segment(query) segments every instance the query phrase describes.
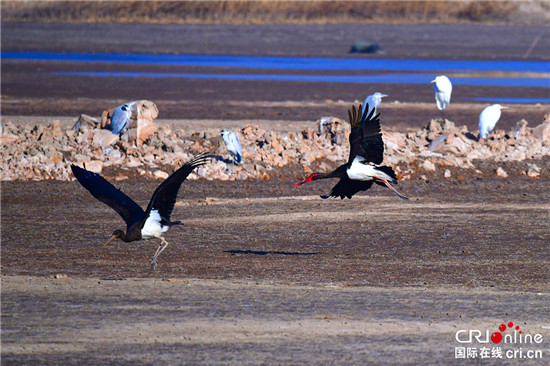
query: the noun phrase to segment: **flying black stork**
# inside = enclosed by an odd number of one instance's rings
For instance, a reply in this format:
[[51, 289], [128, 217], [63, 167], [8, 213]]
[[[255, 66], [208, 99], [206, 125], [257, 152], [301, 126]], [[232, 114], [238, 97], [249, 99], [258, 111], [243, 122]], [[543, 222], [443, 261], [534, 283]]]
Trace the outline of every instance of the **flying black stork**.
[[171, 223], [170, 218], [181, 184], [195, 168], [206, 163], [208, 159], [208, 154], [200, 154], [185, 164], [177, 170], [157, 187], [145, 211], [134, 201], [99, 175], [74, 165], [70, 165], [74, 175], [77, 179], [93, 196], [113, 209], [123, 218], [127, 225], [126, 232], [119, 229], [114, 231], [111, 238], [103, 245], [106, 246], [113, 241], [118, 238], [126, 242], [130, 242], [145, 239], [161, 238], [161, 242], [151, 261], [151, 265], [155, 271], [158, 257], [169, 243], [161, 236], [173, 225], [182, 223], [178, 221]]
[[[393, 169], [388, 166], [379, 166], [383, 160], [384, 145], [380, 128], [379, 114], [374, 115], [376, 109], [371, 109], [369, 113], [360, 113], [363, 109], [360, 104], [357, 110], [354, 105], [348, 112], [351, 126], [350, 141], [350, 153], [348, 162], [340, 166], [334, 171], [327, 173], [313, 173], [308, 178], [293, 187], [297, 187], [305, 183], [321, 179], [332, 178], [340, 178], [339, 182], [334, 186], [328, 196], [320, 196], [324, 199], [331, 197], [350, 198], [358, 192], [367, 190], [375, 183], [382, 186], [386, 186], [403, 199], [409, 199], [400, 193], [389, 183], [397, 184], [397, 178]], [[364, 111], [369, 111], [368, 104]]]

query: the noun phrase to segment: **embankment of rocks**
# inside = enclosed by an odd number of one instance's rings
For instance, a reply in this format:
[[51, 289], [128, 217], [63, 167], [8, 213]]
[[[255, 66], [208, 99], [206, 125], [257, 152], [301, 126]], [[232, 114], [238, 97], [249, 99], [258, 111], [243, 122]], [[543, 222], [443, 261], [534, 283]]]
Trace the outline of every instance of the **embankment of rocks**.
[[[40, 180], [44, 179], [71, 180], [70, 164], [79, 165], [113, 180], [132, 179], [165, 179], [170, 173], [200, 152], [210, 152], [214, 158], [206, 165], [193, 172], [188, 179], [229, 180], [260, 179], [299, 179], [314, 171], [329, 171], [348, 160], [350, 123], [328, 116], [317, 121], [317, 127], [296, 132], [276, 133], [250, 124], [236, 131], [242, 143], [243, 165], [233, 165], [220, 134], [220, 129], [186, 133], [161, 125], [142, 142], [114, 135], [110, 131], [96, 126], [84, 124], [77, 129], [63, 130], [58, 122], [48, 125], [18, 125], [8, 122], [3, 123], [0, 139], [0, 180]], [[522, 119], [512, 131], [495, 130], [487, 139], [480, 140], [465, 127], [458, 127], [450, 120], [431, 120], [425, 128], [410, 133], [382, 132], [386, 147], [384, 164], [394, 167], [401, 179], [460, 179], [482, 177], [509, 177], [522, 176], [550, 179], [550, 114], [543, 121], [530, 127], [528, 122]]]

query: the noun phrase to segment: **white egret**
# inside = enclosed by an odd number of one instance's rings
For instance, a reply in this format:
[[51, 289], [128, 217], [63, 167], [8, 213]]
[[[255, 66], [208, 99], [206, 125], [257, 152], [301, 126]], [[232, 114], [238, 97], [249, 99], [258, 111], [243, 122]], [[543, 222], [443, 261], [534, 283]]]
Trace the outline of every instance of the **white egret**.
[[224, 142], [229, 153], [233, 158], [235, 164], [240, 164], [242, 160], [242, 149], [241, 144], [236, 133], [232, 131], [226, 130], [222, 130], [221, 132]]
[[319, 134], [321, 137], [324, 133], [324, 129], [325, 125], [334, 117], [322, 117], [321, 119], [320, 117], [319, 130]]
[[486, 138], [488, 135], [494, 128], [496, 124], [499, 120], [501, 115], [501, 109], [507, 109], [507, 107], [502, 106], [499, 104], [495, 104], [482, 109], [484, 110], [480, 113], [479, 120], [479, 138]]
[[452, 90], [452, 84], [448, 77], [444, 75], [440, 75], [430, 82], [434, 84], [435, 98], [438, 109], [442, 111], [443, 120], [445, 119], [444, 114], [444, 110], [448, 108], [450, 102]]
[[136, 102], [133, 102], [125, 104], [119, 106], [114, 110], [113, 115], [111, 119], [111, 123], [110, 127], [113, 134], [119, 135], [127, 129], [129, 125], [132, 113], [132, 107]]
[[368, 96], [365, 100], [363, 104], [363, 109], [362, 114], [365, 114], [365, 111], [367, 104], [368, 106], [368, 110], [366, 113], [369, 114], [374, 108], [374, 112], [376, 115], [377, 109], [377, 108], [381, 102], [383, 97], [387, 97], [388, 95], [377, 92], [373, 94]]

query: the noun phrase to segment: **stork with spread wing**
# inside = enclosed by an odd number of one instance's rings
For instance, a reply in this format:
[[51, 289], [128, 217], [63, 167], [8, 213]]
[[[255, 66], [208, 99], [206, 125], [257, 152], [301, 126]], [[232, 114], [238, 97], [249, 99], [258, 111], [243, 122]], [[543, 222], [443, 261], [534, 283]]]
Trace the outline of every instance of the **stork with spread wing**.
[[[313, 173], [308, 178], [293, 187], [316, 180], [328, 178], [340, 178], [339, 182], [335, 185], [328, 196], [320, 196], [324, 198], [335, 197], [350, 198], [358, 192], [367, 190], [375, 183], [382, 186], [386, 186], [403, 199], [409, 199], [400, 193], [390, 184], [397, 184], [397, 178], [393, 169], [388, 166], [380, 166], [383, 160], [384, 146], [380, 129], [379, 114], [375, 115], [375, 108], [368, 113], [362, 113], [363, 109], [361, 105], [356, 109], [354, 105], [348, 112], [351, 126], [350, 141], [350, 153], [348, 161], [330, 173]], [[368, 104], [364, 110], [369, 111]]]

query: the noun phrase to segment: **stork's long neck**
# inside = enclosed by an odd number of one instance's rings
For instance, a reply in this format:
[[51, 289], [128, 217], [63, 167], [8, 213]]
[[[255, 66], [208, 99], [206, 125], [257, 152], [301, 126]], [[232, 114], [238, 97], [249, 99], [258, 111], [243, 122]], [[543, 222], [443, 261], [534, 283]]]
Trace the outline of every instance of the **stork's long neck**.
[[315, 173], [316, 175], [317, 176], [313, 179], [315, 180], [331, 178], [343, 178], [347, 177], [347, 173], [346, 172], [347, 168], [347, 164], [345, 164], [340, 166], [336, 169], [330, 172], [324, 173]]
[[305, 180], [293, 186], [297, 187], [303, 184], [317, 180], [321, 179], [332, 178], [343, 178], [347, 177], [346, 169], [346, 165], [343, 165], [331, 172], [327, 173], [313, 173]]
[[347, 173], [348, 165], [350, 164], [345, 164], [338, 167], [338, 168], [333, 171], [329, 173], [326, 173], [324, 178], [345, 178], [347, 177]]
[[322, 179], [331, 178], [331, 176], [333, 172], [329, 172], [327, 173], [314, 173], [315, 175], [312, 180], [318, 180]]

